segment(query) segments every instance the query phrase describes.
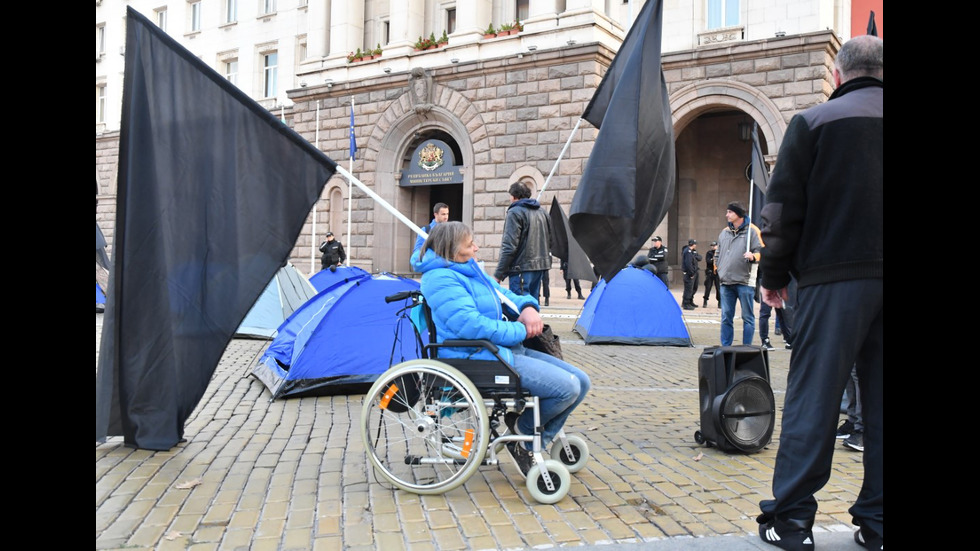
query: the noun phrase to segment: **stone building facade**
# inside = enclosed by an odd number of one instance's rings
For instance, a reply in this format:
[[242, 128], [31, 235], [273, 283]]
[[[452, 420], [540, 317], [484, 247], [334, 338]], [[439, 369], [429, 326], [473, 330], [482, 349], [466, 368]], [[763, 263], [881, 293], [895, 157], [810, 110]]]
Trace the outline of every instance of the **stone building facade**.
[[[405, 29], [392, 1], [387, 15], [372, 8], [361, 15], [340, 10], [336, 1], [280, 2], [278, 13], [245, 19], [234, 26], [282, 24], [291, 13], [304, 34], [286, 38], [296, 72], [280, 78], [293, 84], [285, 98], [259, 97], [258, 102], [285, 118], [287, 124], [350, 172], [393, 208], [420, 226], [429, 222], [433, 202], [449, 203], [452, 218], [473, 226], [487, 271], [495, 269], [511, 183], [522, 180], [546, 206], [556, 197], [567, 213], [599, 130], [579, 119], [622, 41], [625, 6], [614, 2], [615, 14], [592, 0], [517, 3], [481, 0], [473, 4], [451, 3], [454, 16], [459, 5], [459, 27], [442, 50], [414, 51], [410, 42], [415, 33], [437, 28], [439, 16], [431, 0], [411, 0], [406, 6], [427, 5], [423, 15], [408, 15]], [[655, 232], [666, 239], [672, 265], [679, 265], [681, 248], [691, 237], [704, 244], [716, 239], [724, 223], [724, 205], [733, 200], [748, 201], [750, 191], [746, 173], [751, 144], [747, 132], [757, 122], [763, 150], [771, 167], [791, 115], [830, 97], [832, 61], [841, 44], [840, 31], [806, 29], [843, 28], [851, 22], [844, 6], [827, 0], [799, 0], [794, 3], [805, 17], [777, 20], [756, 18], [756, 3], [744, 2], [740, 26], [703, 31], [705, 16], [701, 2], [685, 2], [665, 18], [663, 68], [668, 86], [676, 141], [677, 189], [667, 216]], [[290, 260], [305, 272], [319, 268], [317, 245], [326, 231], [333, 231], [347, 248], [351, 263], [373, 272], [409, 273], [408, 260], [415, 233], [357, 186], [338, 175], [328, 181], [294, 246]], [[119, 131], [108, 124], [96, 125], [97, 220], [112, 247]], [[455, 157], [459, 183], [412, 186], [406, 181], [416, 149], [430, 139], [445, 143]], [[396, 34], [380, 59], [350, 63], [338, 52], [357, 42], [375, 43], [384, 27]], [[231, 50], [216, 37], [242, 30], [224, 24], [182, 36], [206, 47], [219, 66]], [[523, 30], [515, 35], [488, 38], [477, 32], [489, 17], [498, 22], [516, 17], [523, 4], [530, 10]], [[115, 58], [97, 54], [97, 87], [104, 78]], [[355, 161], [348, 160], [351, 107], [358, 149]], [[273, 35], [262, 35], [260, 45], [236, 50], [272, 48]], [[184, 4], [174, 4], [171, 20], [183, 19]], [[362, 36], [349, 33], [363, 19]], [[317, 27], [326, 15], [330, 23], [328, 30]], [[551, 281], [560, 281], [556, 261]]]
[[[578, 121], [615, 52], [598, 44], [588, 44], [535, 52], [524, 57], [456, 64], [330, 86], [309, 87], [292, 91], [292, 126], [346, 168], [350, 107], [353, 97], [358, 153], [352, 174], [400, 212], [421, 226], [429, 221], [431, 204], [439, 200], [452, 206], [452, 217], [472, 225], [489, 271], [496, 263], [511, 182], [527, 182], [535, 197], [552, 173], [540, 201], [549, 206], [553, 195], [568, 210], [598, 131], [588, 123]], [[791, 115], [830, 97], [832, 60], [841, 43], [831, 32], [822, 32], [734, 45], [720, 45], [664, 55], [663, 64], [674, 118], [678, 179], [675, 201], [657, 233], [667, 236], [672, 265], [680, 262], [679, 251], [690, 236], [704, 243], [715, 239], [723, 226], [725, 205], [732, 200], [748, 201], [749, 183], [745, 175], [751, 145], [738, 130], [758, 122], [762, 146], [771, 164]], [[302, 265], [315, 241], [311, 236], [346, 224], [347, 201], [351, 199], [351, 261], [367, 270], [406, 273], [414, 232], [339, 175], [328, 182], [317, 211], [317, 229], [311, 216], [293, 254], [293, 262]], [[438, 139], [456, 146], [464, 183], [450, 186], [404, 187], [399, 180], [411, 161], [407, 156], [426, 139]], [[411, 89], [422, 79], [427, 92], [421, 108]], [[555, 163], [567, 142], [568, 146], [560, 162]]]

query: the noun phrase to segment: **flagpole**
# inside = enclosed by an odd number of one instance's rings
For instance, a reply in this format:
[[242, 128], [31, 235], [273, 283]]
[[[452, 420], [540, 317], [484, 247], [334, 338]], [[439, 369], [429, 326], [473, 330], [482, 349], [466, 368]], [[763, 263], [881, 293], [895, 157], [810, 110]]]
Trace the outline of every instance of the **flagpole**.
[[538, 194], [537, 199], [539, 202], [552, 177], [569, 145], [582, 121], [581, 117], [572, 130], [569, 137], [559, 155], [546, 180]]
[[[424, 230], [409, 219], [372, 190], [353, 176], [350, 172], [337, 165], [337, 172], [344, 177], [353, 185], [357, 185], [358, 188], [365, 193], [379, 204], [387, 211], [398, 219], [423, 238], [427, 238], [428, 234]], [[503, 294], [498, 291], [498, 296], [504, 304], [511, 308], [515, 313], [521, 313], [516, 304]]]
[[337, 165], [337, 172], [342, 176], [348, 179], [351, 184], [356, 186], [370, 197], [379, 203], [383, 208], [405, 224], [415, 232], [424, 237], [428, 236], [422, 229], [392, 206], [368, 187], [357, 179], [348, 171]]
[[[349, 181], [348, 199], [347, 248], [347, 266], [349, 267], [352, 254], [351, 243], [352, 193], [353, 185], [351, 179], [353, 176], [350, 176]], [[349, 170], [350, 174], [353, 174], [354, 150], [350, 150]], [[354, 96], [351, 96], [351, 118], [352, 124], [351, 133], [353, 133], [353, 115], [355, 103]]]
[[[317, 209], [320, 198], [319, 195], [313, 205], [311, 232], [311, 264], [310, 275], [312, 276], [315, 272], [317, 244], [316, 243], [316, 229]], [[315, 137], [315, 146], [318, 151], [320, 150], [319, 133], [320, 100], [317, 100], [316, 110]]]

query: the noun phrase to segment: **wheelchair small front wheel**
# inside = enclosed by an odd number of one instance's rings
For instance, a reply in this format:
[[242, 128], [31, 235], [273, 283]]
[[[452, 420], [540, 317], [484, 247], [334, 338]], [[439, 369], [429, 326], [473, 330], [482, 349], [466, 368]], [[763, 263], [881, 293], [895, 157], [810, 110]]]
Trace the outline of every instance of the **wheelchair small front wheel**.
[[561, 462], [567, 469], [571, 473], [575, 473], [581, 470], [587, 462], [590, 456], [588, 445], [582, 438], [576, 435], [565, 435], [565, 441], [567, 441], [568, 450], [560, 437], [556, 438], [551, 447], [551, 455], [552, 459]]
[[[547, 458], [542, 464], [535, 464], [527, 473], [526, 486], [531, 496], [540, 503], [551, 504], [558, 502], [566, 496], [570, 488], [571, 480], [569, 472], [565, 465], [558, 461]], [[547, 472], [553, 485], [553, 489], [549, 489], [542, 473]]]

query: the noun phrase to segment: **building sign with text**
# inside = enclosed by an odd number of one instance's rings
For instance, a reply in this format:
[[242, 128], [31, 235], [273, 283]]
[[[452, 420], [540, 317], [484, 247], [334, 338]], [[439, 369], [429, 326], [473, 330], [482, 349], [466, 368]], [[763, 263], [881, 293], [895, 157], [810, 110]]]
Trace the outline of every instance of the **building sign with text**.
[[412, 155], [411, 162], [407, 170], [403, 175], [399, 183], [401, 187], [453, 184], [463, 183], [463, 179], [459, 167], [455, 165], [455, 161], [452, 150], [446, 143], [438, 140], [425, 140], [418, 147]]

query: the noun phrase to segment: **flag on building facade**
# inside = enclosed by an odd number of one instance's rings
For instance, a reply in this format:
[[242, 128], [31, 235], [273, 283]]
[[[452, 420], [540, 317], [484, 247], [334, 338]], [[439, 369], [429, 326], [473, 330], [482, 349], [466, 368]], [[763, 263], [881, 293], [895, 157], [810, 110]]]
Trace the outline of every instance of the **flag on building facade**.
[[645, 3], [582, 117], [600, 130], [572, 203], [569, 218], [573, 234], [603, 277], [609, 280], [629, 263], [663, 219], [673, 199], [676, 180], [673, 127], [667, 90], [661, 67], [662, 0], [652, 0]]
[[113, 255], [97, 370], [97, 443], [109, 436], [123, 436], [126, 446], [166, 451], [182, 440], [185, 423], [203, 394], [224, 351], [244, 317], [277, 270], [286, 262], [311, 208], [336, 167], [334, 162], [132, 8], [128, 8], [116, 218]]
[[352, 98], [350, 117], [350, 132], [349, 130], [350, 138], [349, 148], [350, 154], [350, 159], [354, 159], [356, 155], [357, 147], [355, 134], [354, 117], [354, 106]]

